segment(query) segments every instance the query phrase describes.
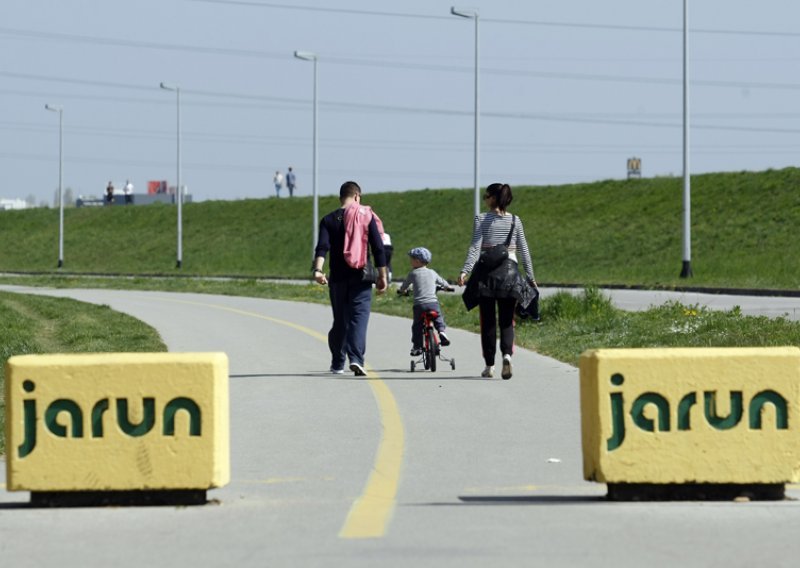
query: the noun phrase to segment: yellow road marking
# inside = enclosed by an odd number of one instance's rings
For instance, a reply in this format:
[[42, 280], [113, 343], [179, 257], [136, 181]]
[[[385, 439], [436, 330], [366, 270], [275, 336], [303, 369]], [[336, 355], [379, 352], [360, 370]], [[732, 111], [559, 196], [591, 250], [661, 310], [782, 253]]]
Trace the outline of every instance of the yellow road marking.
[[[355, 500], [338, 536], [349, 539], [378, 538], [384, 537], [395, 506], [404, 450], [404, 428], [396, 401], [390, 389], [371, 368], [367, 366], [368, 373], [366, 381], [371, 387], [378, 406], [382, 427], [382, 435], [373, 468], [366, 485], [360, 497]], [[204, 306], [262, 319], [292, 328], [318, 339], [327, 345], [327, 337], [311, 329], [292, 322], [234, 308], [206, 303], [168, 298], [158, 298], [164, 301]]]
[[404, 430], [396, 402], [388, 386], [370, 370], [368, 381], [372, 389], [380, 411], [383, 433], [373, 469], [362, 494], [353, 504], [344, 525], [338, 535], [342, 538], [378, 538], [384, 536], [395, 505], [404, 449]]

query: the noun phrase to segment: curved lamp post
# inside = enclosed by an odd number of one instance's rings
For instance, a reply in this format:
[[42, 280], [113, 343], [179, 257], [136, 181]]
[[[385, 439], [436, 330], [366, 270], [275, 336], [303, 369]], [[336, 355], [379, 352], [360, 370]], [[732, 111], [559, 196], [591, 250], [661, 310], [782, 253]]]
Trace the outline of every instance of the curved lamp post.
[[64, 212], [63, 189], [63, 107], [54, 105], [46, 104], [45, 109], [49, 111], [58, 112], [59, 116], [59, 179], [58, 190], [59, 212], [59, 250], [57, 267], [60, 268], [63, 266], [64, 253]]
[[474, 199], [475, 215], [477, 216], [480, 212], [479, 165], [479, 111], [480, 107], [479, 102], [479, 14], [477, 10], [460, 10], [454, 7], [451, 7], [450, 13], [456, 16], [474, 19], [475, 23], [475, 34], [474, 75]]
[[176, 268], [182, 268], [182, 206], [183, 198], [181, 180], [181, 120], [180, 87], [175, 85], [171, 85], [161, 82], [159, 87], [162, 89], [176, 92], [177, 104], [177, 189], [176, 193], [177, 205], [177, 257]]
[[319, 222], [317, 180], [317, 173], [318, 169], [317, 162], [318, 138], [317, 123], [318, 108], [317, 95], [317, 65], [318, 57], [316, 53], [305, 51], [294, 51], [294, 57], [299, 59], [313, 62], [313, 142], [312, 161], [313, 165], [312, 184], [313, 219], [312, 240], [312, 258], [313, 260], [318, 234], [318, 226]]

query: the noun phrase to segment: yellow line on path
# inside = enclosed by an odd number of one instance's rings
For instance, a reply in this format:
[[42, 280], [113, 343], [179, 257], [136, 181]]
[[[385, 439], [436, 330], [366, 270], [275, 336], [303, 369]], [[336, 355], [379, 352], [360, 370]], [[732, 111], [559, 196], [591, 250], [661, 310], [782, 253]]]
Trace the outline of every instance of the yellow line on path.
[[344, 525], [338, 535], [343, 538], [378, 538], [384, 536], [395, 505], [404, 450], [404, 429], [396, 402], [388, 386], [370, 370], [368, 381], [378, 404], [383, 428], [383, 433], [373, 468], [362, 494], [353, 504]]
[[[372, 390], [378, 406], [382, 427], [382, 435], [372, 471], [360, 497], [355, 500], [339, 534], [341, 538], [352, 539], [379, 538], [384, 536], [395, 507], [404, 451], [404, 428], [396, 401], [390, 389], [372, 369], [368, 367], [367, 382]], [[163, 298], [167, 301], [204, 306], [262, 319], [292, 328], [307, 334], [327, 344], [327, 337], [311, 329], [291, 322], [225, 306], [168, 298]]]

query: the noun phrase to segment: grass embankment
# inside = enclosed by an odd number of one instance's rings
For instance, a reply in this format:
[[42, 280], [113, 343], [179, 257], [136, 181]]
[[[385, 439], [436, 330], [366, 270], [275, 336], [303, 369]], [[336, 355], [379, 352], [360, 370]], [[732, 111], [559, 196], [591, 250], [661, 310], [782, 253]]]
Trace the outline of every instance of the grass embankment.
[[[88, 352], [155, 352], [166, 351], [166, 347], [155, 330], [132, 317], [113, 311], [107, 306], [96, 306], [68, 299], [41, 297], [0, 292], [0, 384], [0, 392], [4, 394], [5, 364], [10, 356], [28, 354]], [[5, 432], [5, 396], [0, 394], [0, 424]], [[0, 454], [4, 453], [4, 436], [0, 436]]]
[[[546, 187], [515, 187], [512, 209], [524, 221], [540, 283], [614, 284], [656, 286], [706, 286], [796, 289], [800, 286], [800, 256], [795, 253], [795, 232], [800, 223], [800, 169], [698, 175], [692, 177], [692, 260], [694, 279], [679, 279], [682, 257], [682, 179], [658, 178]], [[231, 275], [269, 277], [307, 277], [311, 258], [312, 206], [310, 197], [187, 204], [184, 209], [183, 269], [175, 269], [176, 233], [176, 208], [165, 205], [70, 209], [65, 212], [65, 271], [84, 273]], [[414, 246], [426, 245], [434, 254], [433, 268], [449, 279], [456, 278], [471, 236], [473, 208], [472, 190], [449, 189], [373, 194], [365, 187], [364, 202], [375, 207], [392, 236], [396, 252], [394, 266], [397, 276], [408, 270], [404, 252]], [[57, 210], [0, 211], [0, 271], [56, 272], [58, 229]], [[338, 201], [330, 196], [319, 199], [321, 215], [335, 208]]]
[[[678, 278], [681, 261], [681, 180], [672, 178], [614, 181], [556, 187], [516, 187], [512, 210], [523, 219], [533, 252], [538, 280], [544, 283], [582, 283], [658, 286], [697, 285], [748, 288], [799, 288], [800, 256], [796, 255], [794, 233], [800, 224], [800, 170], [791, 168], [778, 171], [705, 175], [692, 177], [692, 229], [694, 278], [689, 282]], [[65, 270], [79, 273], [140, 274], [307, 278], [311, 253], [311, 199], [297, 198], [187, 204], [184, 210], [184, 268], [175, 270], [175, 207], [164, 206], [67, 209], [65, 217]], [[592, 289], [579, 297], [564, 293], [542, 301], [542, 323], [519, 322], [517, 343], [574, 365], [584, 349], [603, 347], [800, 345], [800, 325], [781, 319], [743, 317], [738, 311], [718, 312], [671, 303], [639, 314], [616, 311], [607, 299]], [[160, 351], [164, 348], [154, 331], [106, 308], [62, 300], [0, 294], [0, 365], [12, 354], [90, 351]], [[58, 216], [57, 210], [0, 211], [0, 271], [45, 272], [53, 276], [5, 279], [0, 281], [48, 286], [147, 289], [216, 293], [327, 303], [327, 292], [323, 287], [268, 284], [251, 279], [231, 282], [181, 279], [79, 279], [56, 275]], [[375, 206], [395, 244], [394, 275], [400, 276], [409, 268], [403, 251], [424, 244], [434, 252], [433, 268], [452, 279], [460, 268], [471, 234], [472, 190], [437, 190], [371, 195], [366, 187], [365, 203]], [[477, 313], [464, 311], [459, 297], [442, 295], [441, 300], [450, 326], [477, 331]], [[377, 298], [374, 310], [409, 318], [411, 300], [390, 295]], [[334, 197], [320, 199], [320, 211], [324, 213], [338, 206]]]

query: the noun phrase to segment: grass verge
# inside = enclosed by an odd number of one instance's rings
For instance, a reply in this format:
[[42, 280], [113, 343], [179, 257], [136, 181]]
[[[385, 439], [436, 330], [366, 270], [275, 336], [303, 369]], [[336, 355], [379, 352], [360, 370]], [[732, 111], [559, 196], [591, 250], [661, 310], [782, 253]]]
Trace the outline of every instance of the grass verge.
[[[0, 292], [0, 320], [3, 324], [0, 328], [0, 394], [0, 424], [5, 425], [5, 363], [10, 356], [28, 354], [90, 352], [166, 352], [166, 347], [156, 331], [139, 320], [112, 310], [107, 306], [93, 305], [69, 299], [55, 298]], [[0, 455], [5, 453], [5, 436], [0, 436]]]

